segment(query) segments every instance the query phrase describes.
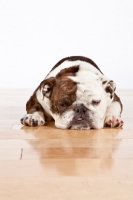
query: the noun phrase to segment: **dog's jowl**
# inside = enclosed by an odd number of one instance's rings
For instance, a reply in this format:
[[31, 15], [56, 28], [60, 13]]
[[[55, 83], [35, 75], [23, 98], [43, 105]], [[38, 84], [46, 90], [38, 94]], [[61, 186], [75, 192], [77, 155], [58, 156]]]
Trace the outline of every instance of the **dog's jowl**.
[[28, 101], [26, 105], [27, 114], [21, 119], [21, 124], [29, 126], [39, 126], [44, 125], [46, 121], [54, 119], [56, 128], [64, 129], [98, 129], [102, 128], [106, 126], [113, 128], [114, 127], [123, 127], [123, 121], [121, 120], [122, 104], [119, 97], [115, 93], [116, 86], [114, 81], [106, 77], [92, 60], [88, 58], [79, 56], [74, 56], [65, 58], [58, 62], [52, 69], [46, 77], [40, 84], [35, 91]]

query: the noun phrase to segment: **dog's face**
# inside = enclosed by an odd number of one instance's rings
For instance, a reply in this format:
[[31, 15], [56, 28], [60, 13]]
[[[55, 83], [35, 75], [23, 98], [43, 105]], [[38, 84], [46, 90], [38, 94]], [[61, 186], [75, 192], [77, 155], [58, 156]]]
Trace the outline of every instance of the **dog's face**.
[[[55, 125], [57, 128], [68, 129], [92, 129], [90, 128], [98, 129], [103, 127], [104, 119], [107, 108], [110, 103], [111, 103], [114, 90], [114, 84], [112, 81], [108, 82], [102, 82], [99, 76], [92, 73], [86, 74], [86, 71], [79, 74], [77, 72], [75, 76], [76, 68], [74, 72], [62, 70], [55, 78], [51, 78], [44, 81], [41, 86], [41, 90], [43, 95], [47, 98], [48, 106], [52, 116], [55, 121]], [[108, 87], [108, 92], [107, 90]]]

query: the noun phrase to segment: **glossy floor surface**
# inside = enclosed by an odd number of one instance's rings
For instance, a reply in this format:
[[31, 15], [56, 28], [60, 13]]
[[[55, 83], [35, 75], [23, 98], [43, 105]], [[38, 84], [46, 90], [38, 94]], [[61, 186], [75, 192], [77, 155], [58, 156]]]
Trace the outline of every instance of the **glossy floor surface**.
[[0, 200], [7, 200], [75, 200], [133, 200], [133, 90], [118, 90], [117, 93], [120, 96], [124, 106], [122, 117], [125, 123], [123, 129], [112, 129], [108, 128], [99, 130], [61, 130], [56, 128], [53, 122], [48, 123], [42, 127], [23, 127], [18, 120], [23, 117], [25, 113], [25, 103], [32, 94], [32, 90], [12, 89], [8, 90], [0, 89]]

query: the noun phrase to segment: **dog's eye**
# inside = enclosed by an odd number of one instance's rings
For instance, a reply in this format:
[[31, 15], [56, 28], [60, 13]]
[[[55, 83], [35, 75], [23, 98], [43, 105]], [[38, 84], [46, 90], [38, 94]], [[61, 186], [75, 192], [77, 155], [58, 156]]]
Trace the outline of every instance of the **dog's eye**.
[[66, 104], [64, 103], [60, 103], [59, 106], [62, 107], [66, 107]]
[[101, 101], [102, 100], [93, 100], [92, 103], [94, 105], [99, 105]]

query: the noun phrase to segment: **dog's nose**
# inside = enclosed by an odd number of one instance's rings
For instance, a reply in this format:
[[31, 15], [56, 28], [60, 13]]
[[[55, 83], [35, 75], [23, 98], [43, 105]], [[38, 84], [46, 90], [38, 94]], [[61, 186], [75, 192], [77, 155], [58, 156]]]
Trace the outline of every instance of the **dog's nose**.
[[80, 105], [76, 105], [74, 109], [74, 111], [78, 113], [79, 114], [85, 114], [87, 110], [87, 108], [82, 104]]

